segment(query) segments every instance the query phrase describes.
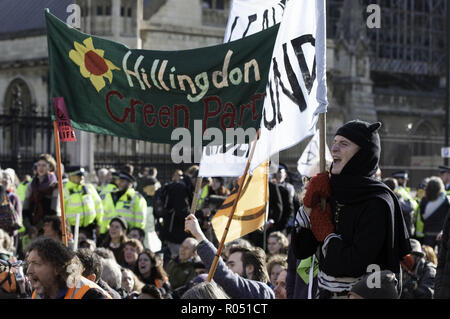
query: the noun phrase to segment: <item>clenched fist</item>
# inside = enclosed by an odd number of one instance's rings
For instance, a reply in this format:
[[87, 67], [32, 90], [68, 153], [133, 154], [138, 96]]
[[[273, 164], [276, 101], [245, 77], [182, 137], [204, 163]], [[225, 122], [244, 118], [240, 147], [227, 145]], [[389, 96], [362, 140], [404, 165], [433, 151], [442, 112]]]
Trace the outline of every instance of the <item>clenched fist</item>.
[[206, 238], [202, 231], [197, 219], [194, 215], [190, 214], [185, 219], [185, 232], [191, 233], [194, 238], [199, 242], [200, 242], [206, 239]]

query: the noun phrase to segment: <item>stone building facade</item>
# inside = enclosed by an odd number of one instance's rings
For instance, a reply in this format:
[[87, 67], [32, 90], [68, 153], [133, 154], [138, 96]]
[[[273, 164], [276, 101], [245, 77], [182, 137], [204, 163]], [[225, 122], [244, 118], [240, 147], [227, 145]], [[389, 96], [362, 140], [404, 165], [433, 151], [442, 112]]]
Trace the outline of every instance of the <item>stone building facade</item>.
[[[445, 124], [445, 32], [445, 15], [447, 2], [443, 0], [388, 1], [380, 0], [327, 0], [327, 7], [327, 70], [329, 107], [327, 115], [327, 141], [330, 146], [336, 128], [351, 119], [382, 122], [382, 154], [381, 167], [386, 177], [396, 170], [409, 169], [413, 188], [424, 176], [435, 175], [437, 166], [443, 163], [439, 149], [444, 146]], [[61, 19], [66, 20], [70, 13], [66, 13], [67, 6], [74, 2], [81, 7], [81, 31], [121, 42], [131, 47], [155, 50], [181, 50], [215, 45], [222, 42], [231, 0], [21, 0], [23, 7], [0, 3], [0, 19], [6, 22], [4, 31], [0, 31], [0, 160], [3, 165], [17, 168], [20, 173], [28, 171], [37, 153], [55, 151], [50, 117], [47, 46], [43, 13], [45, 7]], [[160, 168], [162, 176], [169, 176], [175, 166], [170, 159], [170, 146], [76, 131], [79, 143], [63, 143], [62, 155], [65, 163], [85, 165], [91, 169], [106, 166], [120, 166], [128, 161], [138, 167], [151, 164]], [[280, 160], [295, 172], [297, 160], [308, 140], [281, 153]], [[369, 3], [378, 3], [381, 9], [381, 29], [368, 29], [366, 23], [368, 15], [366, 8]]]

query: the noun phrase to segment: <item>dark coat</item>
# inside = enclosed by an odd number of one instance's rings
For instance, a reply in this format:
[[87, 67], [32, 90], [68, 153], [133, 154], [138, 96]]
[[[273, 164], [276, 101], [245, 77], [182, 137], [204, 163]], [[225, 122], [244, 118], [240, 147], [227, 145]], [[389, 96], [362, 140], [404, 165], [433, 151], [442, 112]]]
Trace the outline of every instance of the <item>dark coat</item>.
[[412, 276], [405, 271], [403, 271], [404, 277], [402, 281], [402, 292], [401, 299], [432, 299], [434, 294], [434, 284], [436, 272], [436, 268], [433, 263], [426, 261], [424, 258], [420, 258], [417, 262]]
[[162, 241], [167, 241], [178, 244], [181, 244], [188, 235], [184, 230], [185, 218], [190, 214], [190, 207], [192, 200], [192, 195], [190, 185], [186, 185], [184, 181], [172, 182], [164, 186], [163, 195], [164, 201], [163, 224], [160, 237]]
[[273, 219], [275, 223], [275, 225], [279, 222], [282, 216], [283, 212], [283, 198], [280, 191], [280, 187], [276, 184], [271, 182], [269, 182], [269, 210], [268, 219]]
[[440, 245], [438, 257], [438, 263], [435, 280], [435, 298], [441, 298], [450, 299], [450, 249], [449, 251], [450, 243], [450, 214], [448, 214], [446, 218], [445, 223], [443, 229], [443, 233]]
[[104, 280], [100, 278], [97, 282], [97, 286], [98, 285], [107, 292], [108, 292], [112, 299], [123, 299], [121, 295], [115, 290], [108, 285]]
[[282, 203], [282, 208], [281, 215], [275, 223], [273, 229], [272, 227], [271, 232], [274, 231], [282, 231], [286, 229], [290, 217], [292, 217], [294, 213], [294, 208], [293, 199], [289, 193], [289, 190], [285, 187], [281, 185], [278, 185], [279, 190], [280, 192]]
[[433, 249], [436, 244], [436, 237], [441, 230], [446, 218], [450, 208], [450, 201], [447, 196], [444, 201], [434, 213], [426, 219], [422, 218], [425, 212], [426, 204], [429, 202], [425, 196], [420, 203], [420, 215], [422, 219], [424, 226], [423, 232], [424, 236], [423, 244], [433, 247]]
[[[383, 270], [390, 270], [395, 273], [399, 273], [400, 260], [392, 261], [392, 226], [390, 210], [386, 201], [374, 196], [367, 200], [341, 206], [334, 202], [331, 203], [334, 217], [333, 221], [335, 228], [335, 233], [342, 238], [330, 238], [325, 259], [321, 251], [321, 255], [319, 259], [319, 268], [328, 275], [336, 277], [350, 277], [357, 278], [365, 274], [369, 265], [376, 264]], [[294, 251], [298, 259], [304, 259], [314, 254], [319, 244], [310, 229], [302, 228], [293, 237]]]
[[195, 272], [195, 263], [200, 261], [199, 258], [192, 258], [185, 262], [181, 263], [178, 256], [171, 259], [165, 268], [166, 271], [170, 279], [170, 284], [171, 282], [172, 289], [176, 289], [187, 284], [191, 280], [195, 277], [196, 273]]
[[[300, 262], [295, 256], [291, 244], [288, 251], [288, 258], [287, 260], [288, 264], [287, 268], [286, 285], [287, 299], [308, 299], [308, 286], [297, 273], [297, 269]], [[317, 276], [313, 278], [312, 296], [316, 296], [317, 286]]]

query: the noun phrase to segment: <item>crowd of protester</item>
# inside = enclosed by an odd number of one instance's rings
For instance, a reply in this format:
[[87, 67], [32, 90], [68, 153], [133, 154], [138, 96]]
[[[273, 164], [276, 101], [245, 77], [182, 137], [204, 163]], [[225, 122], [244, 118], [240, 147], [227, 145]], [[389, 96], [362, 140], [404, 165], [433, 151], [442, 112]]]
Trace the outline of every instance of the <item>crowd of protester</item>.
[[[67, 167], [61, 172], [57, 172], [56, 162], [50, 154], [42, 154], [31, 169], [29, 174], [19, 178], [12, 168], [0, 170], [2, 211], [15, 217], [14, 222], [4, 219], [0, 220], [0, 247], [1, 273], [0, 298], [133, 299], [247, 298], [268, 299], [344, 298], [381, 298], [426, 299], [450, 297], [450, 262], [448, 258], [450, 193], [450, 167], [440, 166], [439, 175], [426, 178], [414, 191], [407, 187], [409, 173], [401, 171], [383, 179], [378, 168], [378, 158], [366, 173], [354, 173], [352, 177], [370, 172], [370, 176], [360, 179], [378, 191], [376, 197], [361, 196], [370, 207], [357, 206], [358, 202], [350, 201], [345, 205], [376, 214], [378, 208], [392, 211], [392, 222], [385, 225], [362, 214], [351, 217], [351, 210], [340, 218], [336, 213], [327, 220], [328, 209], [320, 208], [319, 197], [331, 196], [326, 189], [320, 191], [320, 178], [327, 183], [331, 174], [331, 192], [334, 184], [341, 181], [336, 176], [345, 177], [351, 169], [356, 170], [355, 158], [366, 161], [362, 150], [373, 156], [366, 144], [353, 135], [355, 128], [367, 133], [370, 139], [375, 137], [377, 127], [353, 123], [337, 132], [332, 150], [333, 160], [329, 173], [319, 173], [318, 165], [313, 165], [308, 176], [303, 176], [300, 183], [291, 183], [288, 167], [280, 164], [276, 173], [270, 175], [267, 223], [264, 227], [226, 244], [221, 253], [213, 278], [207, 279], [219, 243], [211, 224], [211, 219], [229, 194], [237, 188], [237, 178], [204, 178], [198, 197], [193, 198], [199, 167], [194, 165], [185, 171], [175, 170], [170, 181], [159, 181], [156, 167], [146, 167], [137, 173], [130, 164], [117, 168], [101, 168], [94, 174], [85, 171], [83, 167]], [[378, 260], [342, 239], [348, 230], [343, 225], [351, 219], [354, 234], [358, 234], [357, 224], [361, 222], [380, 228], [372, 231], [392, 240], [396, 255], [391, 255], [375, 243], [367, 249], [380, 249], [385, 255]], [[341, 270], [348, 262], [359, 263], [364, 258], [364, 267], [370, 264], [381, 266], [371, 271], [350, 266]], [[349, 141], [356, 144], [355, 153], [346, 160], [344, 149]], [[57, 174], [61, 173], [63, 188], [63, 201], [59, 196]], [[348, 279], [341, 290], [332, 288], [344, 277]], [[385, 201], [388, 205], [376, 198], [384, 198], [380, 191], [396, 197]], [[195, 214], [189, 213], [193, 200], [198, 201]], [[4, 279], [11, 275], [18, 284], [13, 286]], [[62, 228], [61, 206], [64, 206], [65, 224]], [[376, 290], [371, 286], [370, 281], [379, 282]], [[361, 234], [356, 240], [363, 242], [367, 239]], [[389, 237], [389, 226], [394, 230], [393, 236]], [[371, 229], [367, 228], [365, 236], [371, 236]], [[396, 238], [403, 228], [406, 234]], [[332, 197], [344, 196], [336, 192]], [[319, 246], [322, 253], [314, 253]]]

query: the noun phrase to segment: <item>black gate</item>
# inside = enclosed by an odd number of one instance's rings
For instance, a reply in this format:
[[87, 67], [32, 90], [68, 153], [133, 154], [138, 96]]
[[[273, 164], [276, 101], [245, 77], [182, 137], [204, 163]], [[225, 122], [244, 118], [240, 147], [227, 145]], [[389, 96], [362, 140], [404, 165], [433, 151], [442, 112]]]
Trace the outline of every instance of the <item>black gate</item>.
[[158, 179], [162, 182], [169, 181], [174, 171], [178, 169], [184, 170], [194, 164], [186, 163], [177, 164], [172, 161], [171, 156], [171, 146], [164, 144], [154, 143], [104, 135], [95, 135], [95, 142], [94, 163], [96, 171], [100, 168], [104, 167], [109, 168], [114, 168], [119, 170], [127, 163], [134, 165], [134, 175], [137, 175], [145, 167], [156, 167], [158, 171]]
[[[14, 169], [20, 178], [25, 174], [31, 174], [33, 164], [41, 153], [46, 153], [52, 154], [55, 158], [55, 151], [53, 129], [51, 118], [50, 108], [47, 107], [39, 112], [37, 106], [32, 101], [30, 91], [26, 83], [21, 79], [16, 79], [11, 82], [6, 92], [6, 96], [4, 106], [0, 113], [0, 164], [3, 169], [9, 167]], [[64, 154], [64, 144], [62, 144], [62, 154]], [[62, 158], [63, 164], [65, 159]]]

